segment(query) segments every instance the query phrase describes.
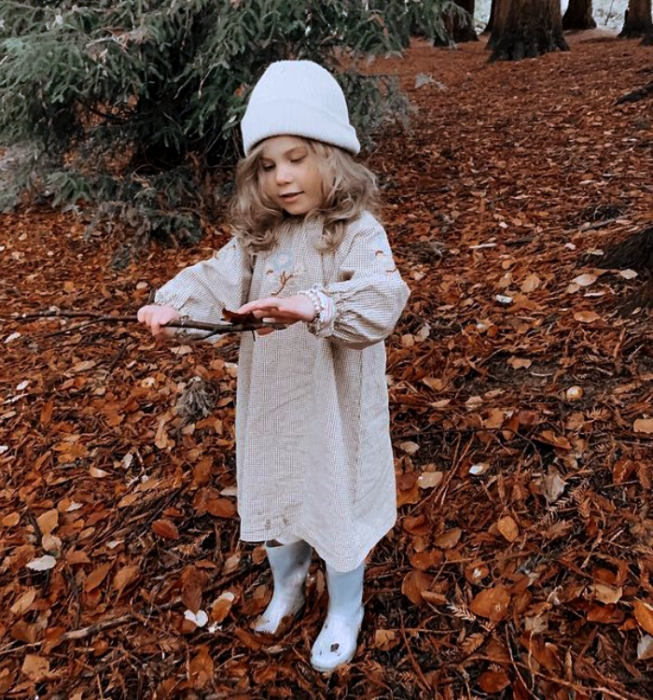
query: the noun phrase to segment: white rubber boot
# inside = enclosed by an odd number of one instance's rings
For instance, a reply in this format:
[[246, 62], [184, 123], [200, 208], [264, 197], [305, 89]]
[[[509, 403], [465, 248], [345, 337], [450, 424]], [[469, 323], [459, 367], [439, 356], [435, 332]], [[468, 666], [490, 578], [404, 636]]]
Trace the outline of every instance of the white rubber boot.
[[274, 588], [272, 598], [267, 608], [254, 625], [254, 630], [259, 633], [276, 634], [280, 629], [285, 618], [296, 615], [304, 604], [304, 584], [311, 561], [312, 549], [308, 543], [300, 540], [291, 544], [266, 545], [266, 550], [273, 576]]
[[364, 562], [357, 569], [345, 573], [337, 572], [327, 565], [326, 569], [329, 600], [328, 613], [323, 627], [312, 649], [311, 664], [316, 670], [327, 673], [350, 661], [354, 655], [357, 647], [358, 634], [362, 623], [364, 612], [362, 603], [364, 570]]

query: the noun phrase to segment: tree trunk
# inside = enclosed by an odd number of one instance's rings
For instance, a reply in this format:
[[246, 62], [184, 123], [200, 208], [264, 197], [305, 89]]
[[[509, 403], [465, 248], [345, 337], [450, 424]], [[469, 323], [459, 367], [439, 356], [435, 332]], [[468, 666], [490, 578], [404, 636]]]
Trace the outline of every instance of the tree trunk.
[[652, 30], [651, 9], [651, 0], [629, 0], [628, 8], [625, 15], [624, 27], [619, 35], [620, 38], [629, 38], [646, 36]]
[[593, 29], [597, 26], [592, 16], [592, 0], [570, 0], [569, 4], [562, 21], [563, 30], [582, 30]]
[[494, 26], [495, 18], [495, 11], [497, 0], [491, 0], [491, 7], [490, 14], [487, 25], [483, 31], [483, 34], [489, 33], [493, 30]]
[[495, 22], [489, 44], [492, 51], [490, 61], [503, 60], [517, 60], [536, 57], [545, 53], [569, 49], [563, 36], [560, 4], [560, 0], [497, 0]]
[[641, 45], [648, 46], [653, 46], [653, 25], [652, 27], [649, 31], [644, 37], [641, 43]]
[[474, 41], [478, 41], [478, 37], [475, 30], [474, 24], [475, 4], [475, 0], [456, 0], [454, 2], [469, 14], [464, 18], [454, 17], [453, 22], [452, 37], [455, 43], [460, 43]]
[[446, 37], [442, 40], [435, 40], [433, 45], [440, 46], [448, 46], [452, 42], [457, 43], [461, 43], [479, 40], [474, 27], [475, 0], [454, 0], [455, 4], [469, 14], [465, 17], [461, 17], [457, 14], [451, 13], [444, 15], [444, 23], [446, 31]]

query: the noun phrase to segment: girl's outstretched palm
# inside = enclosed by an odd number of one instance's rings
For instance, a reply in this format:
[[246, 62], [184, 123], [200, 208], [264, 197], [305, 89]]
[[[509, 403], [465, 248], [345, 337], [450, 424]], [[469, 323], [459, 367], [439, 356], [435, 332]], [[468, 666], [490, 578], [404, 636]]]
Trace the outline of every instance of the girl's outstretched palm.
[[[264, 298], [245, 304], [236, 311], [241, 314], [252, 313], [258, 318], [277, 323], [291, 324], [301, 321], [309, 322], [315, 319], [316, 312], [312, 302], [304, 295], [296, 295], [284, 298], [272, 297]], [[261, 335], [266, 335], [274, 331], [271, 329], [262, 329], [256, 332]]]

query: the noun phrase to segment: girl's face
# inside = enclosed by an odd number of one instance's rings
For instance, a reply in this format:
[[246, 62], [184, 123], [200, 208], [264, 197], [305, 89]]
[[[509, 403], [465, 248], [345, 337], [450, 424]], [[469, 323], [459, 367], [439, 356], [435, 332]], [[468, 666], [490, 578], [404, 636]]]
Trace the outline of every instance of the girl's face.
[[293, 216], [301, 216], [320, 206], [323, 201], [322, 175], [318, 167], [316, 155], [302, 139], [292, 136], [277, 136], [265, 140], [259, 163], [261, 185], [265, 193], [281, 206], [284, 211]]

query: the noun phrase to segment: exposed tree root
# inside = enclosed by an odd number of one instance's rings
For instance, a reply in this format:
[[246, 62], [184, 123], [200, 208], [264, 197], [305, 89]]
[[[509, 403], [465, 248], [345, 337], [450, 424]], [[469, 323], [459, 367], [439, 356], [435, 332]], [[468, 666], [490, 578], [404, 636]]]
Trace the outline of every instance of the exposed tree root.
[[638, 89], [624, 95], [617, 100], [615, 104], [620, 104], [630, 102], [637, 102], [653, 94], [653, 81]]
[[602, 269], [631, 269], [640, 273], [642, 282], [634, 292], [626, 297], [620, 307], [620, 312], [626, 315], [631, 313], [638, 308], [653, 308], [653, 225], [652, 225], [619, 242], [609, 246], [600, 262], [592, 264]]
[[609, 246], [597, 267], [605, 269], [630, 269], [647, 272], [653, 275], [653, 225], [652, 225], [619, 242]]

